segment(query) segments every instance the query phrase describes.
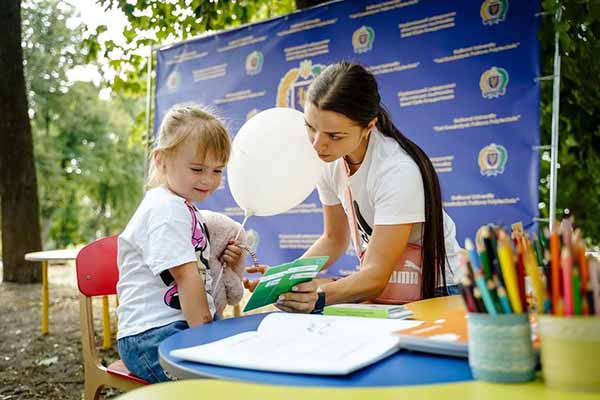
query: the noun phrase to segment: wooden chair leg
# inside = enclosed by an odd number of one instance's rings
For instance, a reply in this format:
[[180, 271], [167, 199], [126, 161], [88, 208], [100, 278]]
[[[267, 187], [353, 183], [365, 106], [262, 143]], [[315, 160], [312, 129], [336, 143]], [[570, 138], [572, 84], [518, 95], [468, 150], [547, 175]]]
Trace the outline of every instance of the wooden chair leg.
[[109, 306], [108, 296], [102, 296], [102, 315], [103, 337], [103, 346], [102, 346], [104, 350], [110, 349], [112, 344], [111, 331], [110, 323]]
[[[115, 341], [118, 333], [118, 318], [116, 310], [113, 314], [113, 318], [114, 322], [113, 325], [114, 327], [113, 332], [115, 339]], [[115, 300], [115, 310], [118, 308], [119, 304], [118, 298], [115, 294], [114, 298]]]
[[233, 311], [234, 317], [240, 317], [241, 315], [241, 308], [240, 304], [236, 304], [234, 305], [234, 309]]
[[84, 384], [84, 400], [99, 400], [100, 398], [100, 392], [101, 386], [100, 386], [93, 384], [89, 384], [87, 380], [86, 380]]

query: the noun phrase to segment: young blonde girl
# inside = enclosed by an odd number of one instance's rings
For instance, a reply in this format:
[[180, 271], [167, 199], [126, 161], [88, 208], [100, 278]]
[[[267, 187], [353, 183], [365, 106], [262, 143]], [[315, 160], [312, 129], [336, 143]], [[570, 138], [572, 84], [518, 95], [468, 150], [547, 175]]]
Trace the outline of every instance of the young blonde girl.
[[[231, 146], [230, 138], [221, 121], [199, 108], [191, 106], [174, 106], [165, 116], [159, 130], [158, 144], [152, 152], [148, 185], [149, 190], [118, 240], [118, 262], [120, 277], [117, 286], [119, 305], [118, 347], [121, 358], [132, 373], [150, 382], [156, 382], [168, 380], [158, 361], [158, 344], [167, 337], [184, 329], [212, 321], [215, 312], [210, 275], [207, 271], [210, 248], [205, 226], [194, 203], [202, 202], [220, 186], [223, 169], [228, 162]], [[229, 266], [239, 261], [242, 251], [236, 242], [231, 242], [220, 259]]]

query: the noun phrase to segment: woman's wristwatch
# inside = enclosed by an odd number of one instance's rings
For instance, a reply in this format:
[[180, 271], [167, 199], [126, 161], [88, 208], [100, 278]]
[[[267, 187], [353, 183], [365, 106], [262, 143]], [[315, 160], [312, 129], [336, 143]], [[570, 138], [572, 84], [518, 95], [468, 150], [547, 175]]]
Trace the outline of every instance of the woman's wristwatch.
[[315, 306], [311, 313], [316, 314], [321, 314], [326, 304], [326, 296], [325, 292], [320, 288], [322, 287], [318, 287], [316, 291], [318, 297], [315, 303]]

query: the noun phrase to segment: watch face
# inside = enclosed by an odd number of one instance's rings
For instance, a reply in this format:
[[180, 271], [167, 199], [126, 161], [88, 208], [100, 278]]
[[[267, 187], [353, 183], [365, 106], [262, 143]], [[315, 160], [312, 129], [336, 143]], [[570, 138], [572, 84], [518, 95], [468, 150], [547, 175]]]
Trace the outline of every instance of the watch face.
[[313, 312], [319, 312], [323, 311], [323, 309], [326, 303], [326, 299], [325, 294], [323, 291], [319, 291], [317, 292], [318, 296], [317, 300], [315, 304], [315, 308]]

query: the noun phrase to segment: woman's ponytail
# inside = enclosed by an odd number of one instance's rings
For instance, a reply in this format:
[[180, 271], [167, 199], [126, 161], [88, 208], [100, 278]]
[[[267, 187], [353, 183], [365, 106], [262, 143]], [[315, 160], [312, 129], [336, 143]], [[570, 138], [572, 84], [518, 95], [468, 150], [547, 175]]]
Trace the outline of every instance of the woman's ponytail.
[[422, 263], [423, 267], [422, 274], [423, 278], [422, 293], [423, 298], [433, 297], [437, 284], [441, 283], [446, 287], [445, 265], [446, 261], [446, 253], [444, 231], [441, 190], [437, 174], [429, 158], [421, 148], [401, 133], [393, 123], [384, 107], [379, 105], [377, 128], [384, 136], [393, 138], [400, 146], [416, 163], [421, 173], [425, 196], [425, 220], [422, 232]]

